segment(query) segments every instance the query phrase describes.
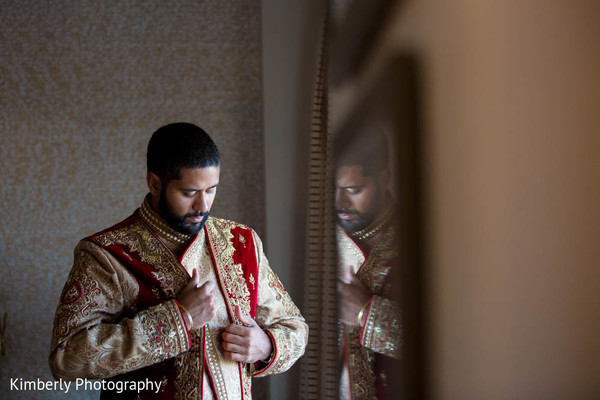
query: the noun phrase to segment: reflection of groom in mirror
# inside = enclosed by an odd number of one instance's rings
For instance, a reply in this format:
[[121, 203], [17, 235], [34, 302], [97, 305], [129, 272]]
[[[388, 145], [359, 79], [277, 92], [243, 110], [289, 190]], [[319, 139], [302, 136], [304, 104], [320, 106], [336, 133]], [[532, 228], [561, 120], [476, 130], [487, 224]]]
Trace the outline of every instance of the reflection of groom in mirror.
[[387, 399], [394, 398], [386, 393], [397, 394], [392, 387], [397, 384], [398, 364], [401, 342], [401, 328], [398, 303], [398, 288], [394, 281], [397, 270], [398, 252], [396, 242], [396, 206], [389, 191], [390, 173], [387, 154], [388, 148], [385, 136], [381, 131], [375, 130], [349, 140], [345, 136], [336, 138], [334, 147], [336, 155], [335, 204], [338, 225], [337, 233], [339, 262], [338, 266], [339, 317], [341, 324], [342, 354], [343, 366], [341, 370], [340, 399]]

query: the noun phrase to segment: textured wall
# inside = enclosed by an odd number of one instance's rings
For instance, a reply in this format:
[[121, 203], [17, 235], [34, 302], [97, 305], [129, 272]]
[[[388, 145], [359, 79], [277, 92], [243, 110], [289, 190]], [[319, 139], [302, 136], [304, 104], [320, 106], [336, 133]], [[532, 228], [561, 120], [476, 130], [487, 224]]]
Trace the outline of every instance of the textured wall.
[[[52, 379], [46, 363], [55, 306], [72, 261], [72, 249], [80, 238], [121, 220], [140, 204], [145, 194], [145, 147], [152, 132], [165, 123], [182, 120], [194, 122], [208, 130], [221, 149], [223, 166], [221, 184], [213, 213], [249, 224], [262, 233], [264, 229], [264, 183], [261, 120], [260, 37], [260, 2], [244, 0], [234, 1], [205, 0], [168, 2], [122, 1], [0, 1], [0, 163], [2, 170], [0, 213], [0, 313], [9, 312], [5, 356], [0, 358], [0, 398], [66, 398], [58, 392], [21, 393], [9, 390], [9, 377]], [[78, 393], [68, 398], [97, 398], [97, 393]]]

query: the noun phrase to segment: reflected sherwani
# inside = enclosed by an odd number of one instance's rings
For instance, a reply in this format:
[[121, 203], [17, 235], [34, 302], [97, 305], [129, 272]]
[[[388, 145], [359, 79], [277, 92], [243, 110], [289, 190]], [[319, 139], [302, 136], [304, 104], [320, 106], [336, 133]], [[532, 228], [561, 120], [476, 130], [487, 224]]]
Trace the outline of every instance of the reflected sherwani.
[[396, 281], [398, 254], [393, 206], [389, 203], [384, 217], [365, 230], [349, 235], [341, 228], [337, 226], [338, 258], [338, 275], [341, 280], [346, 280], [348, 268], [372, 294], [366, 310], [366, 321], [363, 327], [341, 324], [340, 336], [342, 351], [342, 366], [340, 382], [340, 399], [367, 400], [390, 398], [384, 396], [399, 378], [398, 363], [402, 340], [400, 314], [397, 300], [398, 292]]
[[[108, 378], [121, 381], [150, 380], [162, 382], [161, 391], [156, 394], [150, 392], [122, 394], [123, 398], [160, 399], [251, 399], [251, 378], [282, 372], [290, 368], [303, 353], [307, 342], [308, 328], [299, 311], [268, 264], [259, 237], [248, 227], [223, 219], [210, 217], [201, 232], [193, 237], [171, 230], [146, 202], [132, 216], [113, 227], [82, 240], [75, 249], [75, 260], [56, 312], [50, 358], [51, 369], [57, 378]], [[271, 358], [265, 363], [245, 364], [224, 358], [219, 336], [229, 323], [240, 323], [235, 315], [236, 306], [255, 319], [271, 339], [273, 346]], [[216, 290], [217, 316], [203, 327], [189, 331], [175, 299], [187, 284], [194, 268], [199, 269], [200, 284], [212, 279], [220, 290]], [[117, 393], [103, 393], [116, 399]]]

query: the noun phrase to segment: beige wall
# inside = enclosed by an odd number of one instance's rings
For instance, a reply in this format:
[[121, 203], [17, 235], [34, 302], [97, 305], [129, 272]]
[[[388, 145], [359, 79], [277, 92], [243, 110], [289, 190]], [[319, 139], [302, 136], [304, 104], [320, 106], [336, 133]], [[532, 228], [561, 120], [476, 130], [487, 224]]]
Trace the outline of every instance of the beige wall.
[[[58, 393], [18, 393], [9, 391], [9, 378], [50, 379], [47, 361], [53, 316], [58, 298], [72, 261], [72, 250], [79, 239], [128, 216], [145, 196], [145, 147], [152, 132], [163, 124], [184, 119], [207, 128], [221, 149], [223, 168], [214, 214], [245, 222], [264, 235], [264, 189], [260, 41], [260, 3], [256, 1], [181, 1], [173, 2], [121, 1], [24, 1], [0, 1], [0, 162], [2, 174], [0, 217], [0, 313], [9, 312], [5, 356], [0, 358], [0, 399], [65, 398]], [[97, 398], [97, 393], [80, 393], [69, 398]]]
[[414, 52], [421, 65], [426, 170], [428, 237], [431, 349], [431, 393], [435, 399], [589, 399], [600, 398], [600, 188], [600, 109], [600, 4], [596, 1], [483, 1], [407, 0], [397, 7], [378, 56], [397, 50]]

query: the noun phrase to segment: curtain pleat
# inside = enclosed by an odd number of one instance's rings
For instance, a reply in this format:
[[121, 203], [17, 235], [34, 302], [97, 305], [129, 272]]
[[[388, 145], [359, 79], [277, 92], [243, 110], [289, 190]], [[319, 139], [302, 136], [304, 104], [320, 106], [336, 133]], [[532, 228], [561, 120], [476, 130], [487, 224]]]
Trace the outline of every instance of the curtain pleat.
[[327, 2], [323, 1], [325, 10], [321, 28], [321, 36], [317, 61], [313, 100], [312, 116], [310, 136], [307, 229], [307, 261], [304, 286], [304, 302], [303, 313], [310, 327], [310, 337], [306, 352], [302, 360], [301, 375], [301, 398], [306, 400], [327, 399], [336, 399], [338, 390], [337, 295], [335, 224], [333, 209], [333, 164], [331, 160], [331, 136], [328, 128], [328, 86], [327, 82], [328, 22], [329, 15]]

